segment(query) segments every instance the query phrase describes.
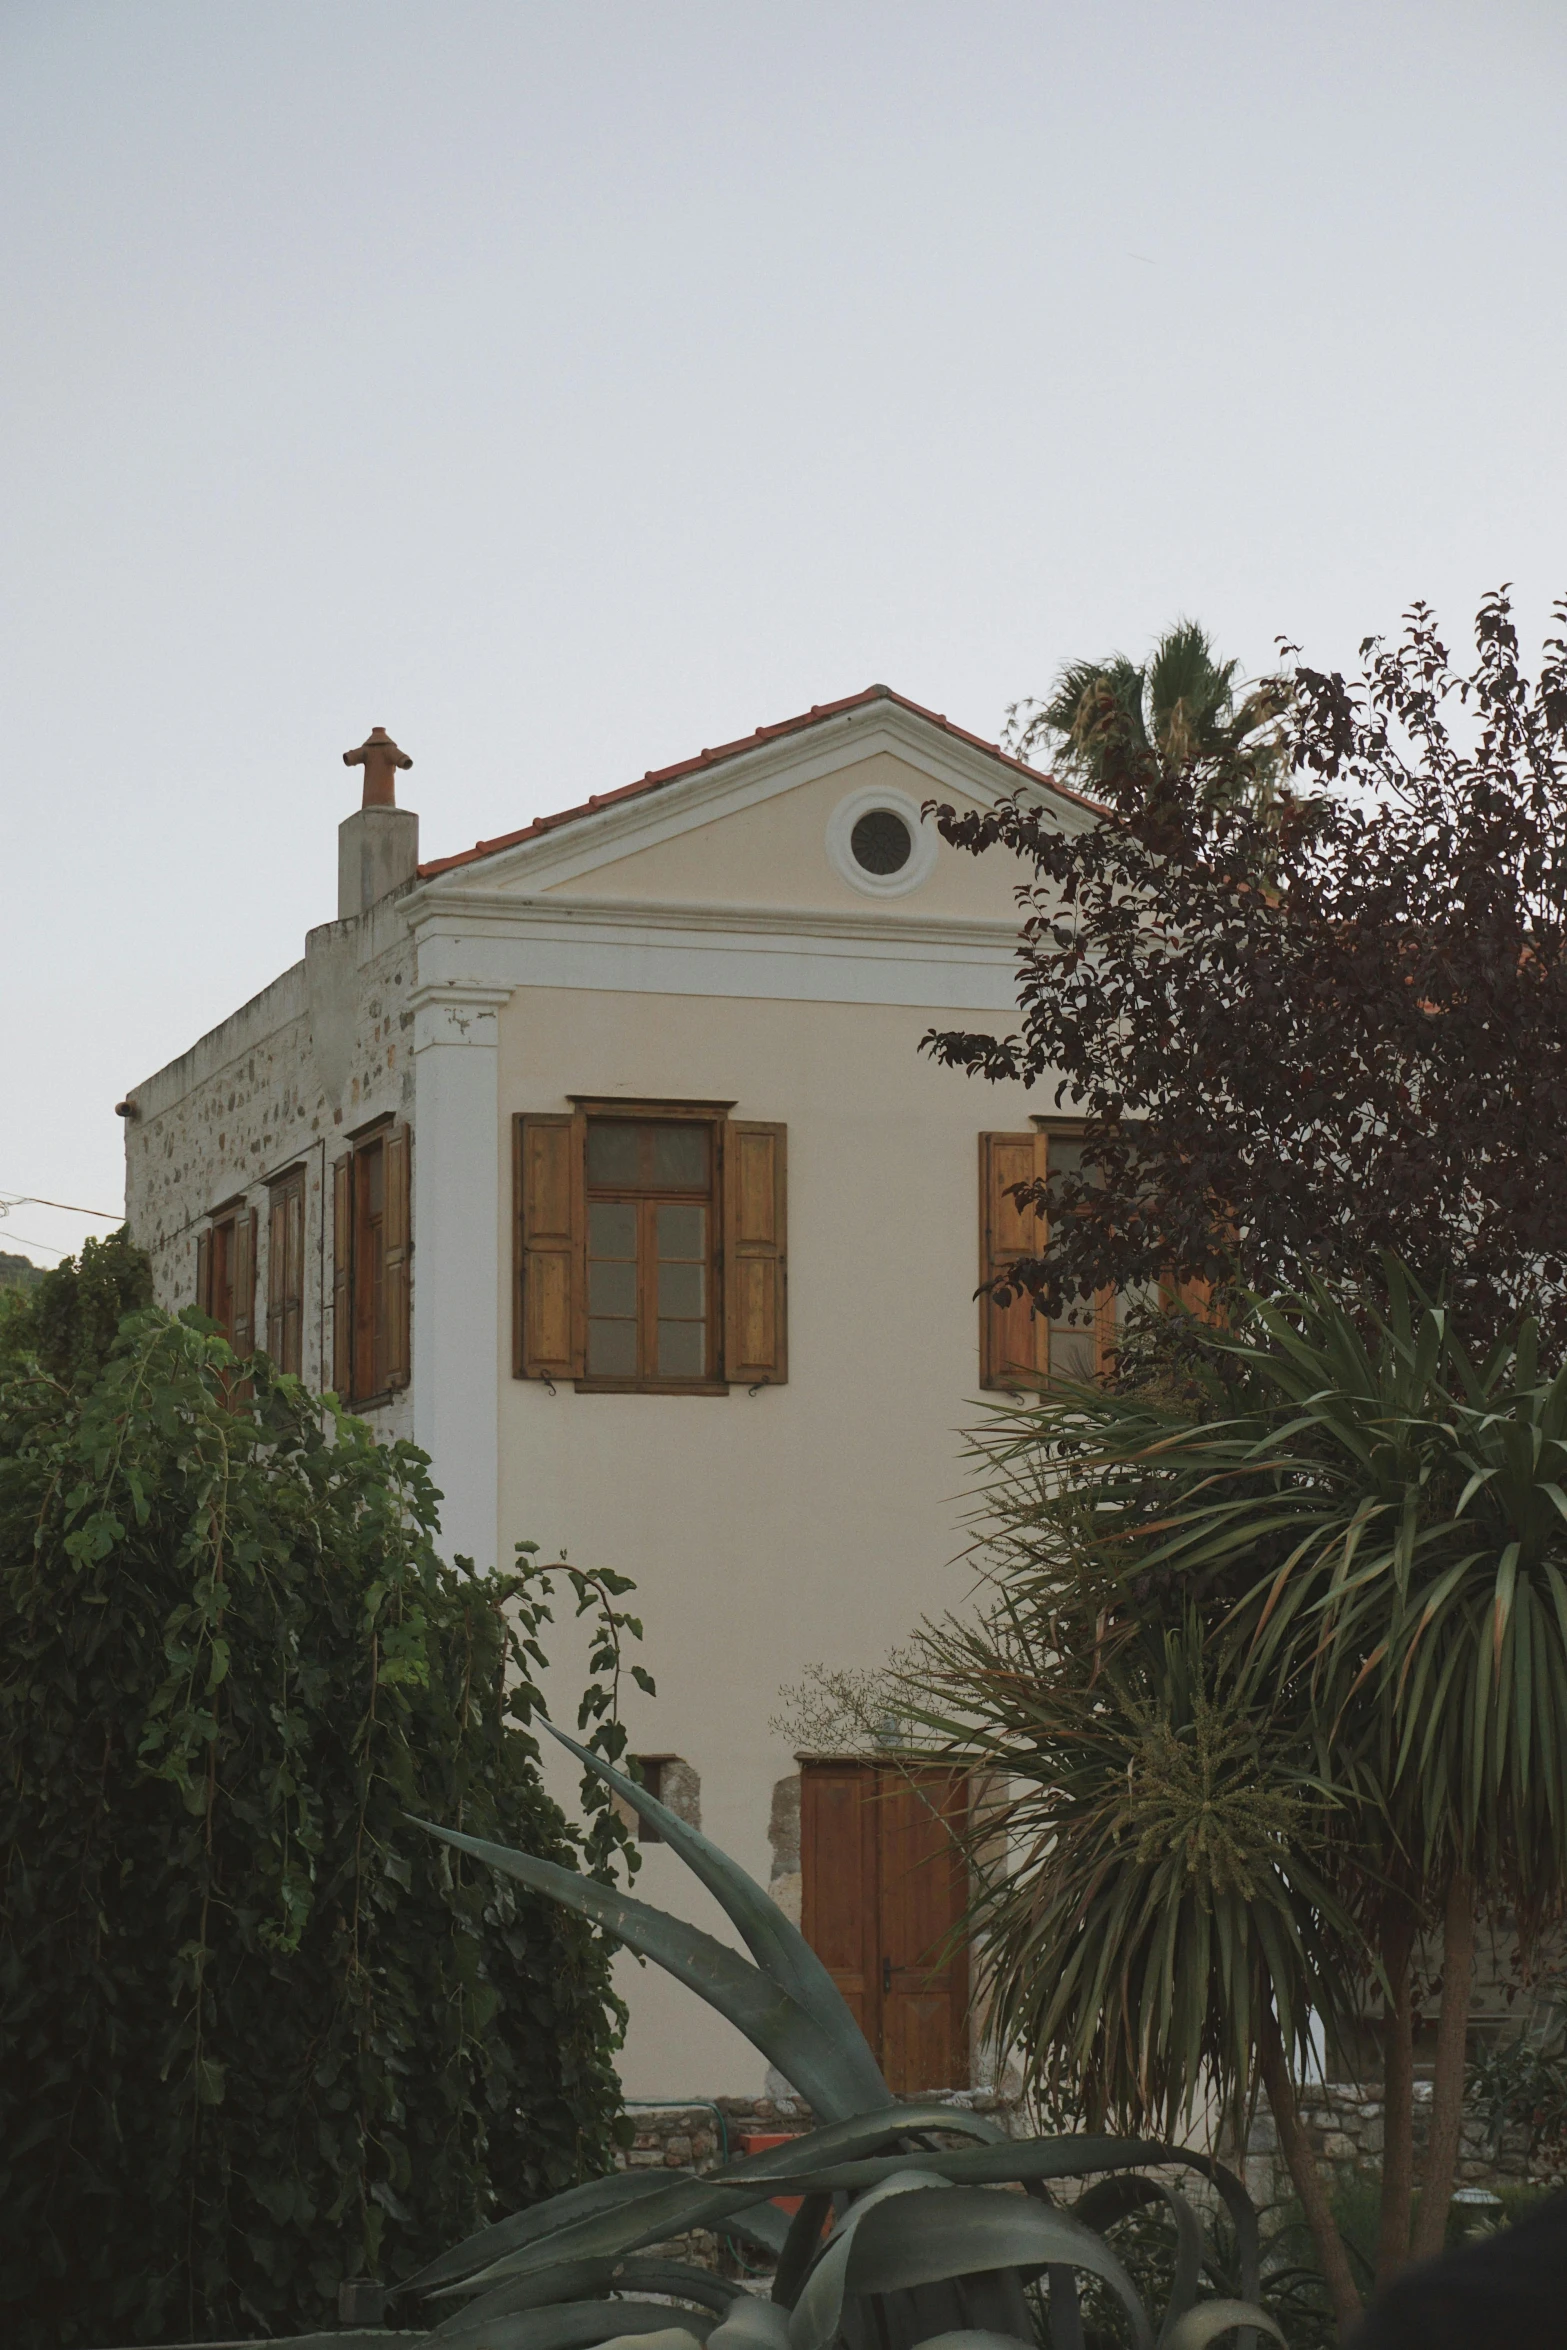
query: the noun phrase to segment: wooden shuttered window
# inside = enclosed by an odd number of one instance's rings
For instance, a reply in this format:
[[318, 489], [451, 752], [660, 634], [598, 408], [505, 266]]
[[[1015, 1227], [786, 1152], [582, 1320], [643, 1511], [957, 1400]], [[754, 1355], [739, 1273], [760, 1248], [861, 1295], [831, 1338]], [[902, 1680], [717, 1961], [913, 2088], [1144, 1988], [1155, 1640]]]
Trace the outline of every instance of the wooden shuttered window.
[[406, 1124], [384, 1124], [355, 1140], [352, 1149], [336, 1162], [333, 1173], [333, 1387], [341, 1399], [358, 1403], [373, 1401], [409, 1384], [411, 1369], [411, 1135]]
[[980, 1385], [988, 1389], [1028, 1386], [1049, 1374], [1049, 1329], [1045, 1321], [1034, 1314], [1027, 1294], [1014, 1294], [1011, 1303], [1003, 1307], [989, 1293], [987, 1285], [1017, 1259], [1037, 1255], [1045, 1242], [1046, 1226], [1031, 1206], [1021, 1207], [1011, 1195], [1011, 1186], [1045, 1178], [1048, 1172], [1048, 1140], [1044, 1134], [1032, 1129], [1025, 1133], [982, 1133], [979, 1138], [980, 1248]]
[[274, 1183], [270, 1191], [268, 1227], [266, 1351], [279, 1371], [299, 1375], [303, 1367], [305, 1171], [298, 1167]]
[[[980, 1299], [981, 1386], [1005, 1389], [1032, 1386], [1052, 1374], [1074, 1381], [1106, 1377], [1113, 1367], [1117, 1341], [1116, 1293], [1108, 1288], [1097, 1293], [1090, 1309], [1079, 1306], [1052, 1324], [1034, 1313], [1026, 1294], [1002, 1308], [986, 1293]], [[980, 1138], [980, 1280], [985, 1285], [1016, 1260], [1040, 1255], [1049, 1236], [1046, 1220], [1010, 1197], [1012, 1185], [1047, 1178], [1051, 1165], [1049, 1132], [1038, 1129], [1018, 1134], [983, 1133]], [[1073, 1132], [1074, 1167], [1081, 1146]]]
[[214, 1215], [206, 1231], [197, 1236], [196, 1305], [215, 1322], [236, 1353], [246, 1357], [255, 1351], [255, 1311], [257, 1218], [256, 1211], [239, 1204]]
[[783, 1384], [787, 1378], [785, 1127], [775, 1123], [725, 1121], [723, 1191], [724, 1374], [729, 1380], [751, 1384]]
[[[618, 1388], [711, 1393], [725, 1383], [782, 1384], [787, 1376], [785, 1131], [781, 1125], [693, 1115], [688, 1106], [647, 1103], [601, 1118], [585, 1112], [522, 1114], [514, 1122], [514, 1262], [513, 1369], [518, 1377], [578, 1381]], [[624, 1182], [612, 1171], [624, 1157]]]

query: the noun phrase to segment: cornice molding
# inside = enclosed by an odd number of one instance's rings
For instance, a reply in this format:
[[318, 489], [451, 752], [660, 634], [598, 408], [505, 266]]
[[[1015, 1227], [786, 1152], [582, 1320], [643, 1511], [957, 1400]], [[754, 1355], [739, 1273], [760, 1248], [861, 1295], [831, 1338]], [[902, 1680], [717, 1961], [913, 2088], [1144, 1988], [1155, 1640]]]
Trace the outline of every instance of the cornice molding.
[[785, 907], [551, 896], [529, 897], [473, 889], [412, 894], [407, 902], [410, 925], [422, 945], [437, 936], [456, 937], [470, 932], [522, 938], [590, 936], [605, 943], [635, 944], [651, 933], [709, 937], [716, 933], [744, 943], [773, 941], [800, 949], [820, 940], [899, 950], [914, 946], [1011, 954], [1019, 938], [1018, 924], [1007, 919], [920, 915], [910, 910], [822, 911]]

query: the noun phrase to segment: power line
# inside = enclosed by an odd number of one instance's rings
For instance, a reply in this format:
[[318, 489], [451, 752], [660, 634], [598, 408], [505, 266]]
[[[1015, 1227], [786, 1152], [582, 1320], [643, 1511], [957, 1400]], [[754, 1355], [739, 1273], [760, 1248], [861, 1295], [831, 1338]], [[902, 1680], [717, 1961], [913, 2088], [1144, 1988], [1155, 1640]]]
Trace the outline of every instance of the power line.
[[15, 1195], [6, 1193], [3, 1200], [10, 1205], [21, 1204], [40, 1204], [69, 1213], [85, 1215], [118, 1223], [124, 1220], [123, 1211], [112, 1212], [95, 1210], [43, 1198], [36, 1195]]
[[0, 1237], [18, 1242], [23, 1248], [36, 1248], [57, 1256], [63, 1256], [68, 1252], [52, 1244], [41, 1243], [19, 1234], [11, 1233], [3, 1233]]

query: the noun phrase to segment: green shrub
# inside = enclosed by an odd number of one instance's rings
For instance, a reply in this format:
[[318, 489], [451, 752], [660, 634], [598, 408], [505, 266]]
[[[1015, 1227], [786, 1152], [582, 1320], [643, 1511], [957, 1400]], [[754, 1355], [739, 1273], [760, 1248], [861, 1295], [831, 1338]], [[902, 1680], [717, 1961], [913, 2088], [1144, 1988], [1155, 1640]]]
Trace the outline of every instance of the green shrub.
[[[407, 2274], [455, 2235], [608, 2167], [621, 2103], [611, 2060], [621, 2025], [602, 1938], [558, 1907], [473, 1865], [405, 1823], [411, 1810], [575, 1864], [603, 1864], [619, 1828], [601, 1811], [587, 1854], [543, 1790], [528, 1726], [547, 1604], [535, 1569], [480, 1577], [435, 1555], [436, 1500], [421, 1453], [373, 1437], [258, 1359], [238, 1386], [231, 1353], [205, 1323], [140, 1309], [102, 1360], [120, 1305], [146, 1294], [134, 1254], [109, 1243], [4, 1321], [0, 1358], [0, 2334], [20, 2349], [301, 2329], [330, 2321], [343, 2276]], [[600, 1607], [599, 1657], [619, 1665], [615, 1580], [577, 1578], [578, 1608]], [[584, 1703], [601, 1747], [619, 1737], [599, 1686]]]

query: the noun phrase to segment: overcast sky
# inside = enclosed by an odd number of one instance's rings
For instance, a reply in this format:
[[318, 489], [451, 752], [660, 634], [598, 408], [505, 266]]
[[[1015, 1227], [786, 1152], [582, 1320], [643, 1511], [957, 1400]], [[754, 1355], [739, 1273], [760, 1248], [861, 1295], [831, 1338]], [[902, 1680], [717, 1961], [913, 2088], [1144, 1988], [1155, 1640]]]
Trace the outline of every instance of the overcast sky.
[[[299, 957], [305, 930], [335, 912], [335, 827], [359, 789], [339, 755], [380, 722], [415, 758], [400, 787], [432, 856], [879, 678], [986, 735], [1066, 657], [1145, 645], [1176, 614], [1194, 613], [1255, 673], [1281, 634], [1336, 662], [1424, 595], [1459, 636], [1485, 588], [1513, 579], [1532, 638], [1565, 588], [1567, 15], [1559, 0], [1313, 5], [947, 0], [691, 5], [671, 0], [0, 0], [0, 675], [5, 868], [0, 1189], [114, 1210], [122, 1192], [118, 1098]], [[0, 1244], [50, 1261], [92, 1224], [30, 1204], [0, 1222]]]

